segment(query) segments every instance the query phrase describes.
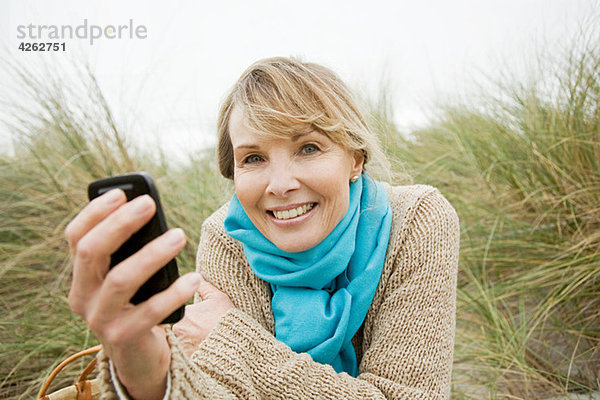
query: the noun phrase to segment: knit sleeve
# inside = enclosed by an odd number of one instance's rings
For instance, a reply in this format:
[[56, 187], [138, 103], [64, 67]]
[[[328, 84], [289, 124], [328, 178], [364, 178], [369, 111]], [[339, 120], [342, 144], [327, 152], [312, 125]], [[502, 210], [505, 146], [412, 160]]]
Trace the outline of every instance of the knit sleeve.
[[[376, 310], [371, 310], [365, 322], [359, 376], [354, 378], [345, 373], [336, 373], [331, 366], [314, 362], [308, 354], [295, 352], [274, 337], [257, 316], [261, 311], [249, 312], [238, 307], [228, 312], [201, 344], [189, 360], [182, 356], [178, 347], [173, 347], [173, 357], [181, 361], [177, 364], [172, 363], [171, 372], [173, 393], [186, 392], [185, 398], [211, 398], [202, 382], [209, 376], [213, 391], [232, 394], [241, 399], [445, 399], [449, 398], [455, 322], [456, 275], [458, 260], [459, 234], [458, 219], [454, 210], [437, 190], [422, 195], [408, 213], [401, 229], [390, 248], [396, 248], [395, 256], [387, 262], [390, 272], [380, 283]], [[209, 263], [216, 258], [204, 255], [202, 259]]]
[[[191, 400], [200, 399], [233, 400], [238, 398], [223, 385], [208, 374], [188, 362], [171, 329], [166, 329], [167, 340], [171, 348], [171, 360], [168, 378], [167, 390], [163, 399], [174, 399]], [[101, 400], [129, 400], [130, 396], [126, 392], [126, 390], [118, 380], [113, 365], [102, 350], [98, 355], [98, 377]], [[171, 377], [174, 373], [178, 376], [177, 385], [173, 386]], [[194, 377], [189, 380], [189, 376]]]

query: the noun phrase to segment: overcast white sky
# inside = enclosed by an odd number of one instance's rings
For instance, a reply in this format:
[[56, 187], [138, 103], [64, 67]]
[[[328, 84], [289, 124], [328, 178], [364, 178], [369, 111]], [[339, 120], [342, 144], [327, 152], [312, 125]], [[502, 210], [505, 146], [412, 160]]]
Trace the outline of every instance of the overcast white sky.
[[375, 93], [385, 75], [392, 90], [396, 123], [406, 129], [427, 120], [427, 111], [432, 103], [445, 94], [463, 92], [480, 70], [491, 76], [502, 63], [515, 67], [542, 44], [553, 46], [575, 30], [589, 8], [590, 0], [467, 0], [327, 1], [323, 0], [283, 1], [139, 1], [94, 1], [56, 0], [52, 1], [0, 0], [0, 32], [3, 42], [16, 57], [33, 63], [67, 55], [18, 52], [17, 25], [81, 25], [86, 18], [89, 25], [119, 25], [132, 23], [147, 27], [147, 39], [98, 40], [93, 46], [85, 39], [66, 40], [67, 54], [83, 53], [89, 59], [107, 98], [119, 121], [136, 137], [155, 138], [171, 150], [183, 146], [190, 150], [211, 141], [218, 106], [224, 94], [246, 67], [259, 58], [278, 55], [299, 56], [305, 60], [320, 62], [332, 68], [354, 87]]

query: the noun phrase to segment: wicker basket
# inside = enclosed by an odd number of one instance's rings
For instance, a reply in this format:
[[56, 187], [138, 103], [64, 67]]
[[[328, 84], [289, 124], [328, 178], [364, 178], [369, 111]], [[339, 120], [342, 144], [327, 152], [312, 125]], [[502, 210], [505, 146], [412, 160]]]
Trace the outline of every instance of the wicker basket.
[[87, 378], [94, 369], [97, 361], [96, 357], [91, 361], [83, 371], [75, 384], [58, 390], [50, 394], [45, 394], [57, 374], [66, 366], [75, 360], [83, 356], [97, 353], [101, 348], [100, 344], [75, 354], [69, 357], [59, 364], [50, 374], [44, 383], [38, 395], [38, 400], [94, 400], [99, 399], [99, 386], [96, 379], [88, 380]]

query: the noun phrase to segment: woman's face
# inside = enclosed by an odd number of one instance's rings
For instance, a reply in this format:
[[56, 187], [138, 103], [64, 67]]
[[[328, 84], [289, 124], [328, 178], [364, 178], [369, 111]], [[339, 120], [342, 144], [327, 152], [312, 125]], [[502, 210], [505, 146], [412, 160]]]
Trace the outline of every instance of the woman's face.
[[363, 157], [354, 154], [331, 141], [327, 136], [316, 131], [285, 138], [277, 138], [258, 135], [245, 126], [243, 110], [236, 105], [231, 114], [229, 130], [234, 153], [234, 179], [236, 194], [246, 213], [260, 232], [280, 249], [289, 252], [297, 252], [307, 250], [318, 244], [330, 233], [346, 214], [349, 202], [349, 181], [352, 176], [359, 175], [362, 169]]

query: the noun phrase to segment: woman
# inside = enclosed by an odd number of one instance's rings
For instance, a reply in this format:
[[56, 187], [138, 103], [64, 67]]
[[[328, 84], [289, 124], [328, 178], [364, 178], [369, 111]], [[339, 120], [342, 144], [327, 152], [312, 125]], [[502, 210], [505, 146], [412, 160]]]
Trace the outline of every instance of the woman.
[[[221, 173], [235, 182], [235, 196], [204, 222], [197, 260], [198, 273], [188, 274], [145, 303], [133, 307], [127, 300], [148, 277], [181, 249], [186, 241], [180, 229], [173, 229], [108, 272], [109, 255], [131, 234], [141, 227], [155, 211], [151, 199], [141, 197], [127, 203], [123, 193], [115, 189], [90, 203], [67, 227], [66, 234], [74, 260], [74, 278], [69, 300], [74, 311], [82, 315], [103, 345], [100, 376], [104, 392], [137, 398], [226, 398], [437, 399], [449, 397], [455, 321], [455, 300], [460, 226], [455, 211], [436, 189], [421, 185], [393, 187], [374, 181], [366, 172], [381, 155], [376, 140], [367, 127], [344, 84], [333, 72], [319, 65], [283, 58], [261, 60], [245, 71], [227, 97], [220, 111], [218, 156]], [[198, 302], [186, 308], [185, 318], [171, 330], [155, 325], [196, 292]]]

